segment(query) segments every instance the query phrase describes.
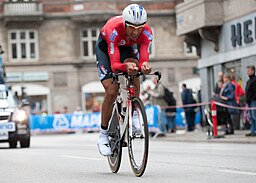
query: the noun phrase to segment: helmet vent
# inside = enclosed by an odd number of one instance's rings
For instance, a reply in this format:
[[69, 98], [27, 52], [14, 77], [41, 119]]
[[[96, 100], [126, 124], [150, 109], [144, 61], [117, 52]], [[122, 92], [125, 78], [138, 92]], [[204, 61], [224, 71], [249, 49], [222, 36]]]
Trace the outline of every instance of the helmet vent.
[[145, 24], [147, 20], [147, 14], [144, 8], [141, 6], [137, 4], [130, 4], [132, 5], [128, 5], [123, 11], [123, 21], [126, 22], [130, 22], [132, 24], [136, 25]]

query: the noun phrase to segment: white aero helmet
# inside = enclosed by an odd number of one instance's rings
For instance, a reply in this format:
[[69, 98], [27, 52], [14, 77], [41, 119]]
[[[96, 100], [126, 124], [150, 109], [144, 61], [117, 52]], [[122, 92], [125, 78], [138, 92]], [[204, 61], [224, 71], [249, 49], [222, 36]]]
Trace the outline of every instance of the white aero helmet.
[[130, 4], [132, 5], [128, 5], [123, 11], [123, 19], [124, 23], [129, 23], [135, 25], [141, 25], [146, 23], [147, 19], [147, 14], [145, 10], [141, 5], [135, 4]]

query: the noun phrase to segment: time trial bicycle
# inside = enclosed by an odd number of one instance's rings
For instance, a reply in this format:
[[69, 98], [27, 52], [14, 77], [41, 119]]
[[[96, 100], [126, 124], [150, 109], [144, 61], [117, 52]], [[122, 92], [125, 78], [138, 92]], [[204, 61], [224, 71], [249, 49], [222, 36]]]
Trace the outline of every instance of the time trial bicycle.
[[[125, 73], [112, 74], [113, 82], [117, 81], [119, 90], [118, 95], [113, 105], [113, 109], [111, 119], [110, 117], [109, 134], [110, 146], [112, 151], [112, 155], [108, 157], [108, 162], [112, 172], [117, 173], [120, 167], [122, 155], [122, 147], [128, 147], [128, 153], [131, 167], [136, 177], [142, 176], [146, 168], [148, 158], [149, 138], [147, 118], [145, 110], [143, 103], [140, 98], [136, 97], [135, 94], [136, 87], [134, 83], [134, 78], [141, 76], [144, 73], [139, 72], [135, 75], [129, 75]], [[124, 78], [125, 84], [124, 88], [121, 88], [119, 78], [121, 76]], [[161, 78], [161, 74], [158, 70], [152, 74], [147, 75], [154, 75], [158, 77], [158, 82]], [[135, 121], [136, 119], [136, 126], [134, 125]]]

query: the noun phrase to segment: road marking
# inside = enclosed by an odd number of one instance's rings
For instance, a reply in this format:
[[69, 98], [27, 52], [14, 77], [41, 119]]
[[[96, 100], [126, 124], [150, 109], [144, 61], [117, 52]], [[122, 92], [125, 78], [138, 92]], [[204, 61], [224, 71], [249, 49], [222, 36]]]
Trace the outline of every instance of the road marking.
[[240, 171], [228, 170], [217, 170], [223, 172], [232, 173], [241, 174], [252, 175], [256, 176], [256, 173], [252, 172], [244, 172]]
[[45, 156], [48, 154], [44, 153], [31, 152], [25, 151], [11, 151], [7, 153], [18, 154], [31, 155], [38, 155], [36, 156], [40, 155], [39, 156], [45, 155]]
[[66, 158], [79, 159], [92, 160], [94, 160], [101, 161], [106, 159], [94, 158], [86, 157], [74, 156], [62, 155], [60, 156]]

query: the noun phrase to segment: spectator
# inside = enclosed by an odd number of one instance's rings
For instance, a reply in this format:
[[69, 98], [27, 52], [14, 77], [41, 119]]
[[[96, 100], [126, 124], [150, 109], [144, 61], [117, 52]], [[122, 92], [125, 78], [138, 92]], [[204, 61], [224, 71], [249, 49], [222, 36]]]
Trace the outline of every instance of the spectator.
[[[195, 118], [195, 114], [194, 107], [184, 107], [186, 121], [187, 123], [187, 131], [193, 131], [195, 127], [195, 123], [194, 122]], [[191, 104], [195, 103], [193, 98], [192, 91], [192, 90], [187, 88], [185, 83], [184, 85], [183, 83], [182, 88], [182, 101], [183, 105]]]
[[169, 105], [170, 105], [169, 108], [166, 109], [167, 126], [167, 131], [170, 133], [175, 133], [176, 131], [176, 120], [175, 122], [176, 115], [176, 100], [173, 95], [173, 92], [171, 92], [170, 102]]
[[55, 114], [60, 114], [62, 113], [58, 110], [56, 110], [52, 113]]
[[158, 124], [160, 131], [161, 134], [165, 134], [166, 132], [166, 124], [165, 109], [160, 107], [162, 107], [165, 106], [167, 106], [167, 104], [164, 99], [164, 87], [162, 83], [157, 83], [158, 77], [153, 77], [153, 82], [155, 86], [153, 90], [148, 91], [148, 92], [150, 95], [150, 100], [153, 106], [154, 105], [160, 106], [158, 107], [162, 109], [158, 110], [160, 111], [158, 115]]
[[[241, 105], [240, 97], [243, 97], [245, 94], [244, 90], [242, 89], [241, 85], [236, 82], [235, 77], [234, 75], [231, 75], [231, 82], [235, 87], [235, 96], [236, 102], [238, 106], [242, 106]], [[240, 110], [237, 114], [233, 114], [232, 120], [233, 118], [234, 129], [238, 130], [239, 128], [240, 130], [240, 116], [241, 112]]]
[[144, 106], [150, 105], [150, 96], [149, 92], [151, 89], [149, 85], [148, 85], [145, 90], [144, 89], [141, 93], [141, 96], [140, 97], [142, 101], [144, 104]]
[[218, 80], [218, 83], [217, 81], [215, 91], [218, 91], [218, 93], [213, 92], [215, 93], [212, 93], [215, 95], [213, 96], [219, 98], [219, 94], [221, 89], [223, 86], [223, 80]]
[[[223, 80], [224, 82], [223, 86], [220, 92], [220, 98], [225, 101], [226, 104], [232, 106], [237, 106], [237, 104], [235, 98], [235, 87], [231, 82], [231, 76], [228, 74], [224, 74]], [[227, 109], [228, 113], [228, 118], [226, 131], [226, 135], [233, 134], [234, 134], [234, 131], [233, 122], [232, 118], [231, 118], [233, 114], [237, 114], [238, 112], [238, 110], [237, 109], [229, 108]]]
[[219, 96], [219, 95], [221, 88], [220, 89], [219, 85], [222, 80], [223, 83], [223, 78], [224, 74], [221, 70], [219, 73], [218, 71], [218, 81], [215, 86], [213, 93], [214, 96]]
[[47, 110], [44, 106], [41, 111], [41, 115], [43, 116], [47, 116]]
[[[247, 80], [245, 91], [246, 95], [246, 101], [249, 107], [256, 107], [256, 81], [255, 70], [255, 66], [248, 66], [247, 69], [247, 74], [249, 78], [248, 82]], [[248, 135], [247, 133], [246, 136], [256, 136], [256, 110], [249, 110], [250, 117], [251, 129], [250, 127], [251, 131]]]
[[83, 111], [82, 111], [80, 106], [77, 106], [75, 112], [74, 110], [73, 114], [78, 115], [79, 115], [83, 114]]
[[66, 114], [68, 113], [68, 108], [69, 107], [65, 106], [63, 108], [63, 113]]

